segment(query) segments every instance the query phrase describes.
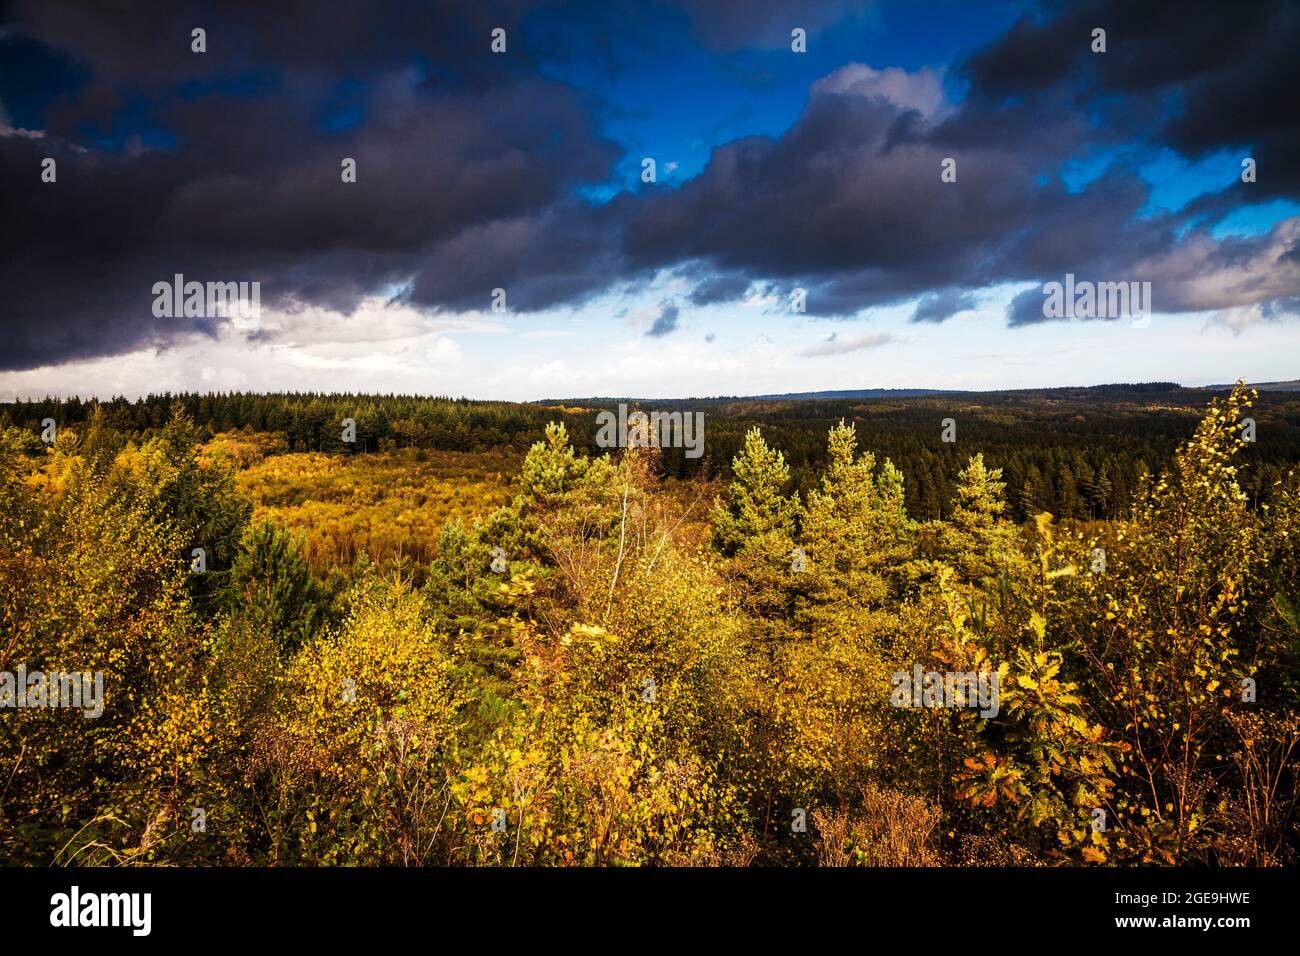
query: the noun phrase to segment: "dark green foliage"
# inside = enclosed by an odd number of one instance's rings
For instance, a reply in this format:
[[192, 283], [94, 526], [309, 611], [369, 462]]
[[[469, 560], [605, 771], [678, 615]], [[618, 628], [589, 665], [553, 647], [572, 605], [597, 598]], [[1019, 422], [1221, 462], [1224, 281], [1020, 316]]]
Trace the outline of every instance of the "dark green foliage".
[[314, 580], [302, 555], [304, 536], [291, 534], [266, 522], [248, 528], [230, 571], [228, 599], [253, 626], [263, 629], [271, 637], [282, 656], [288, 657], [322, 625], [330, 603], [328, 591]]

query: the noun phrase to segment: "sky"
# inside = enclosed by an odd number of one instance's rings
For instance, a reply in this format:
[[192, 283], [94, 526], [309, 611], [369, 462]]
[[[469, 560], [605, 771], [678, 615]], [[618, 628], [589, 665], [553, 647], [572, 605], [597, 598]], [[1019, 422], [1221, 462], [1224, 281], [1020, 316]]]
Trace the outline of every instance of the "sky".
[[[669, 398], [883, 387], [989, 389], [1171, 380], [1187, 385], [1300, 379], [1300, 2], [937, 0], [751, 0], [387, 2], [0, 2], [0, 399], [193, 391], [362, 391], [516, 400], [597, 396]], [[1048, 319], [1045, 289], [1069, 276], [1082, 283], [1148, 283], [1152, 314]], [[258, 283], [257, 313], [232, 316], [206, 302], [179, 316], [158, 307], [157, 283]]]

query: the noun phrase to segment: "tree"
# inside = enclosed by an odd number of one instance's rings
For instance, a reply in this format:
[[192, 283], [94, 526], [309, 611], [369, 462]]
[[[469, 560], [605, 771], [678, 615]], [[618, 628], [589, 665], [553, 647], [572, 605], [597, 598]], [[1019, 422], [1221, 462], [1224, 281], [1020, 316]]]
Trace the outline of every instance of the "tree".
[[1003, 518], [1006, 507], [1001, 469], [988, 469], [981, 453], [971, 458], [966, 468], [959, 473], [957, 492], [950, 521], [939, 528], [937, 557], [957, 571], [957, 580], [983, 592], [975, 601], [982, 615], [989, 604], [997, 606], [1004, 616], [1009, 612], [1008, 591], [1011, 585], [1022, 577], [1027, 567], [1018, 528]]
[[720, 551], [727, 555], [782, 550], [786, 541], [792, 538], [800, 512], [798, 498], [784, 494], [790, 483], [790, 473], [782, 452], [769, 448], [757, 427], [746, 432], [743, 449], [733, 461], [733, 479], [729, 486], [727, 504], [716, 506], [713, 513], [714, 540]]
[[819, 488], [809, 494], [800, 540], [808, 556], [805, 611], [814, 630], [851, 607], [880, 608], [890, 593], [889, 573], [910, 556], [909, 523], [903, 508], [904, 493], [902, 476], [887, 460], [878, 472], [874, 455], [868, 451], [856, 457], [856, 427], [842, 421], [828, 433], [828, 462]]
[[744, 584], [742, 602], [766, 638], [774, 638], [784, 631], [782, 620], [791, 600], [792, 576], [803, 572], [804, 558], [794, 551], [797, 525], [802, 513], [797, 495], [786, 495], [790, 479], [789, 469], [781, 452], [768, 447], [758, 428], [747, 431], [743, 448], [733, 461], [733, 479], [729, 485], [726, 503], [716, 502], [711, 514], [714, 545], [722, 554], [733, 558], [733, 567]]
[[1216, 816], [1210, 798], [1232, 770], [1225, 751], [1233, 735], [1226, 718], [1243, 707], [1243, 679], [1257, 679], [1261, 660], [1277, 660], [1279, 631], [1261, 629], [1258, 615], [1267, 607], [1269, 544], [1259, 516], [1251, 512], [1239, 485], [1240, 421], [1254, 394], [1239, 384], [1226, 399], [1213, 402], [1192, 438], [1177, 451], [1173, 469], [1152, 484], [1139, 501], [1133, 521], [1120, 532], [1123, 548], [1107, 553], [1106, 572], [1058, 581], [1063, 601], [1079, 603], [1063, 620], [1089, 668], [1086, 675], [1097, 715], [1126, 745], [1121, 786], [1111, 810], [1123, 829], [1115, 844], [1120, 854], [1169, 863], [1205, 860], [1214, 852], [1210, 834], [1234, 825]]
[[248, 618], [252, 624], [270, 634], [283, 656], [290, 655], [320, 628], [330, 601], [312, 577], [302, 553], [306, 537], [300, 533], [296, 537], [264, 521], [248, 528], [231, 569], [229, 585], [232, 610]]

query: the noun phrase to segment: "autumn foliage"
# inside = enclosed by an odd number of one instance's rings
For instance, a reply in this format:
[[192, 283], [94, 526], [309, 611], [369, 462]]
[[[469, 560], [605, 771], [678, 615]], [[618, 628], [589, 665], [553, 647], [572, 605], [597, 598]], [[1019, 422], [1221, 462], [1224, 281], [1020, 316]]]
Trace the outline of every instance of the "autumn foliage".
[[[1251, 451], [1240, 435], [1253, 396], [1242, 386], [1211, 406], [1166, 471], [1143, 481], [1130, 512], [1103, 523], [1013, 518], [1001, 470], [971, 456], [941, 520], [911, 517], [905, 472], [860, 443], [852, 423], [832, 426], [818, 479], [802, 494], [781, 451], [750, 429], [725, 480], [666, 477], [655, 448], [589, 456], [556, 423], [525, 455], [390, 448], [345, 457], [290, 448], [268, 431], [202, 435], [180, 407], [164, 427], [132, 432], [93, 416], [46, 449], [12, 428], [0, 444], [0, 670], [103, 671], [105, 713], [94, 720], [62, 709], [0, 709], [0, 862], [12, 864], [457, 865], [680, 865], [1285, 864], [1296, 859], [1300, 701], [1300, 477], [1288, 472], [1260, 505], [1241, 490]], [[915, 668], [997, 676], [1001, 704], [991, 720], [971, 708], [895, 707], [890, 681]]]

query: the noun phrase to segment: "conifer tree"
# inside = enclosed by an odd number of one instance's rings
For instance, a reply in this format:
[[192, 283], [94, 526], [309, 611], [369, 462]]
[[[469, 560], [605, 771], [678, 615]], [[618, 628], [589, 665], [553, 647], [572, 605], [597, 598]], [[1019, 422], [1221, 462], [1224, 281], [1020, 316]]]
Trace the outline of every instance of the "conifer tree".
[[770, 448], [762, 437], [760, 429], [756, 427], [747, 432], [742, 450], [733, 461], [733, 479], [728, 488], [728, 501], [726, 507], [719, 505], [713, 510], [715, 542], [723, 554], [732, 555], [757, 549], [767, 553], [773, 545], [782, 545], [793, 536], [799, 509], [798, 498], [784, 494], [790, 483], [790, 471], [781, 452]]
[[890, 592], [886, 574], [906, 557], [905, 534], [908, 524], [903, 508], [903, 483], [901, 474], [888, 462], [877, 472], [875, 457], [869, 450], [856, 457], [856, 427], [841, 420], [828, 434], [828, 462], [820, 487], [809, 494], [801, 541], [810, 559], [807, 591], [813, 608], [822, 608], [826, 613], [812, 612], [812, 621], [825, 623], [826, 614], [837, 616], [845, 606], [880, 607]]
[[324, 619], [324, 596], [313, 579], [302, 555], [305, 539], [301, 534], [293, 536], [268, 522], [249, 527], [231, 570], [230, 595], [238, 612], [263, 629], [285, 655], [290, 654], [320, 627]]
[[941, 535], [943, 556], [957, 571], [961, 581], [969, 584], [986, 583], [1013, 562], [1018, 553], [1016, 527], [1003, 518], [1006, 507], [1001, 469], [987, 468], [981, 453], [971, 458], [966, 468], [959, 473], [957, 493], [950, 522]]
[[802, 511], [797, 495], [786, 495], [790, 481], [790, 472], [782, 453], [768, 446], [757, 427], [747, 431], [743, 448], [733, 461], [733, 479], [729, 486], [726, 504], [716, 502], [712, 512], [714, 544], [724, 554], [734, 558], [737, 571], [747, 585], [743, 605], [756, 616], [755, 628], [768, 638], [784, 631], [783, 619], [796, 583], [794, 578], [805, 571], [803, 555], [795, 551], [795, 536]]

